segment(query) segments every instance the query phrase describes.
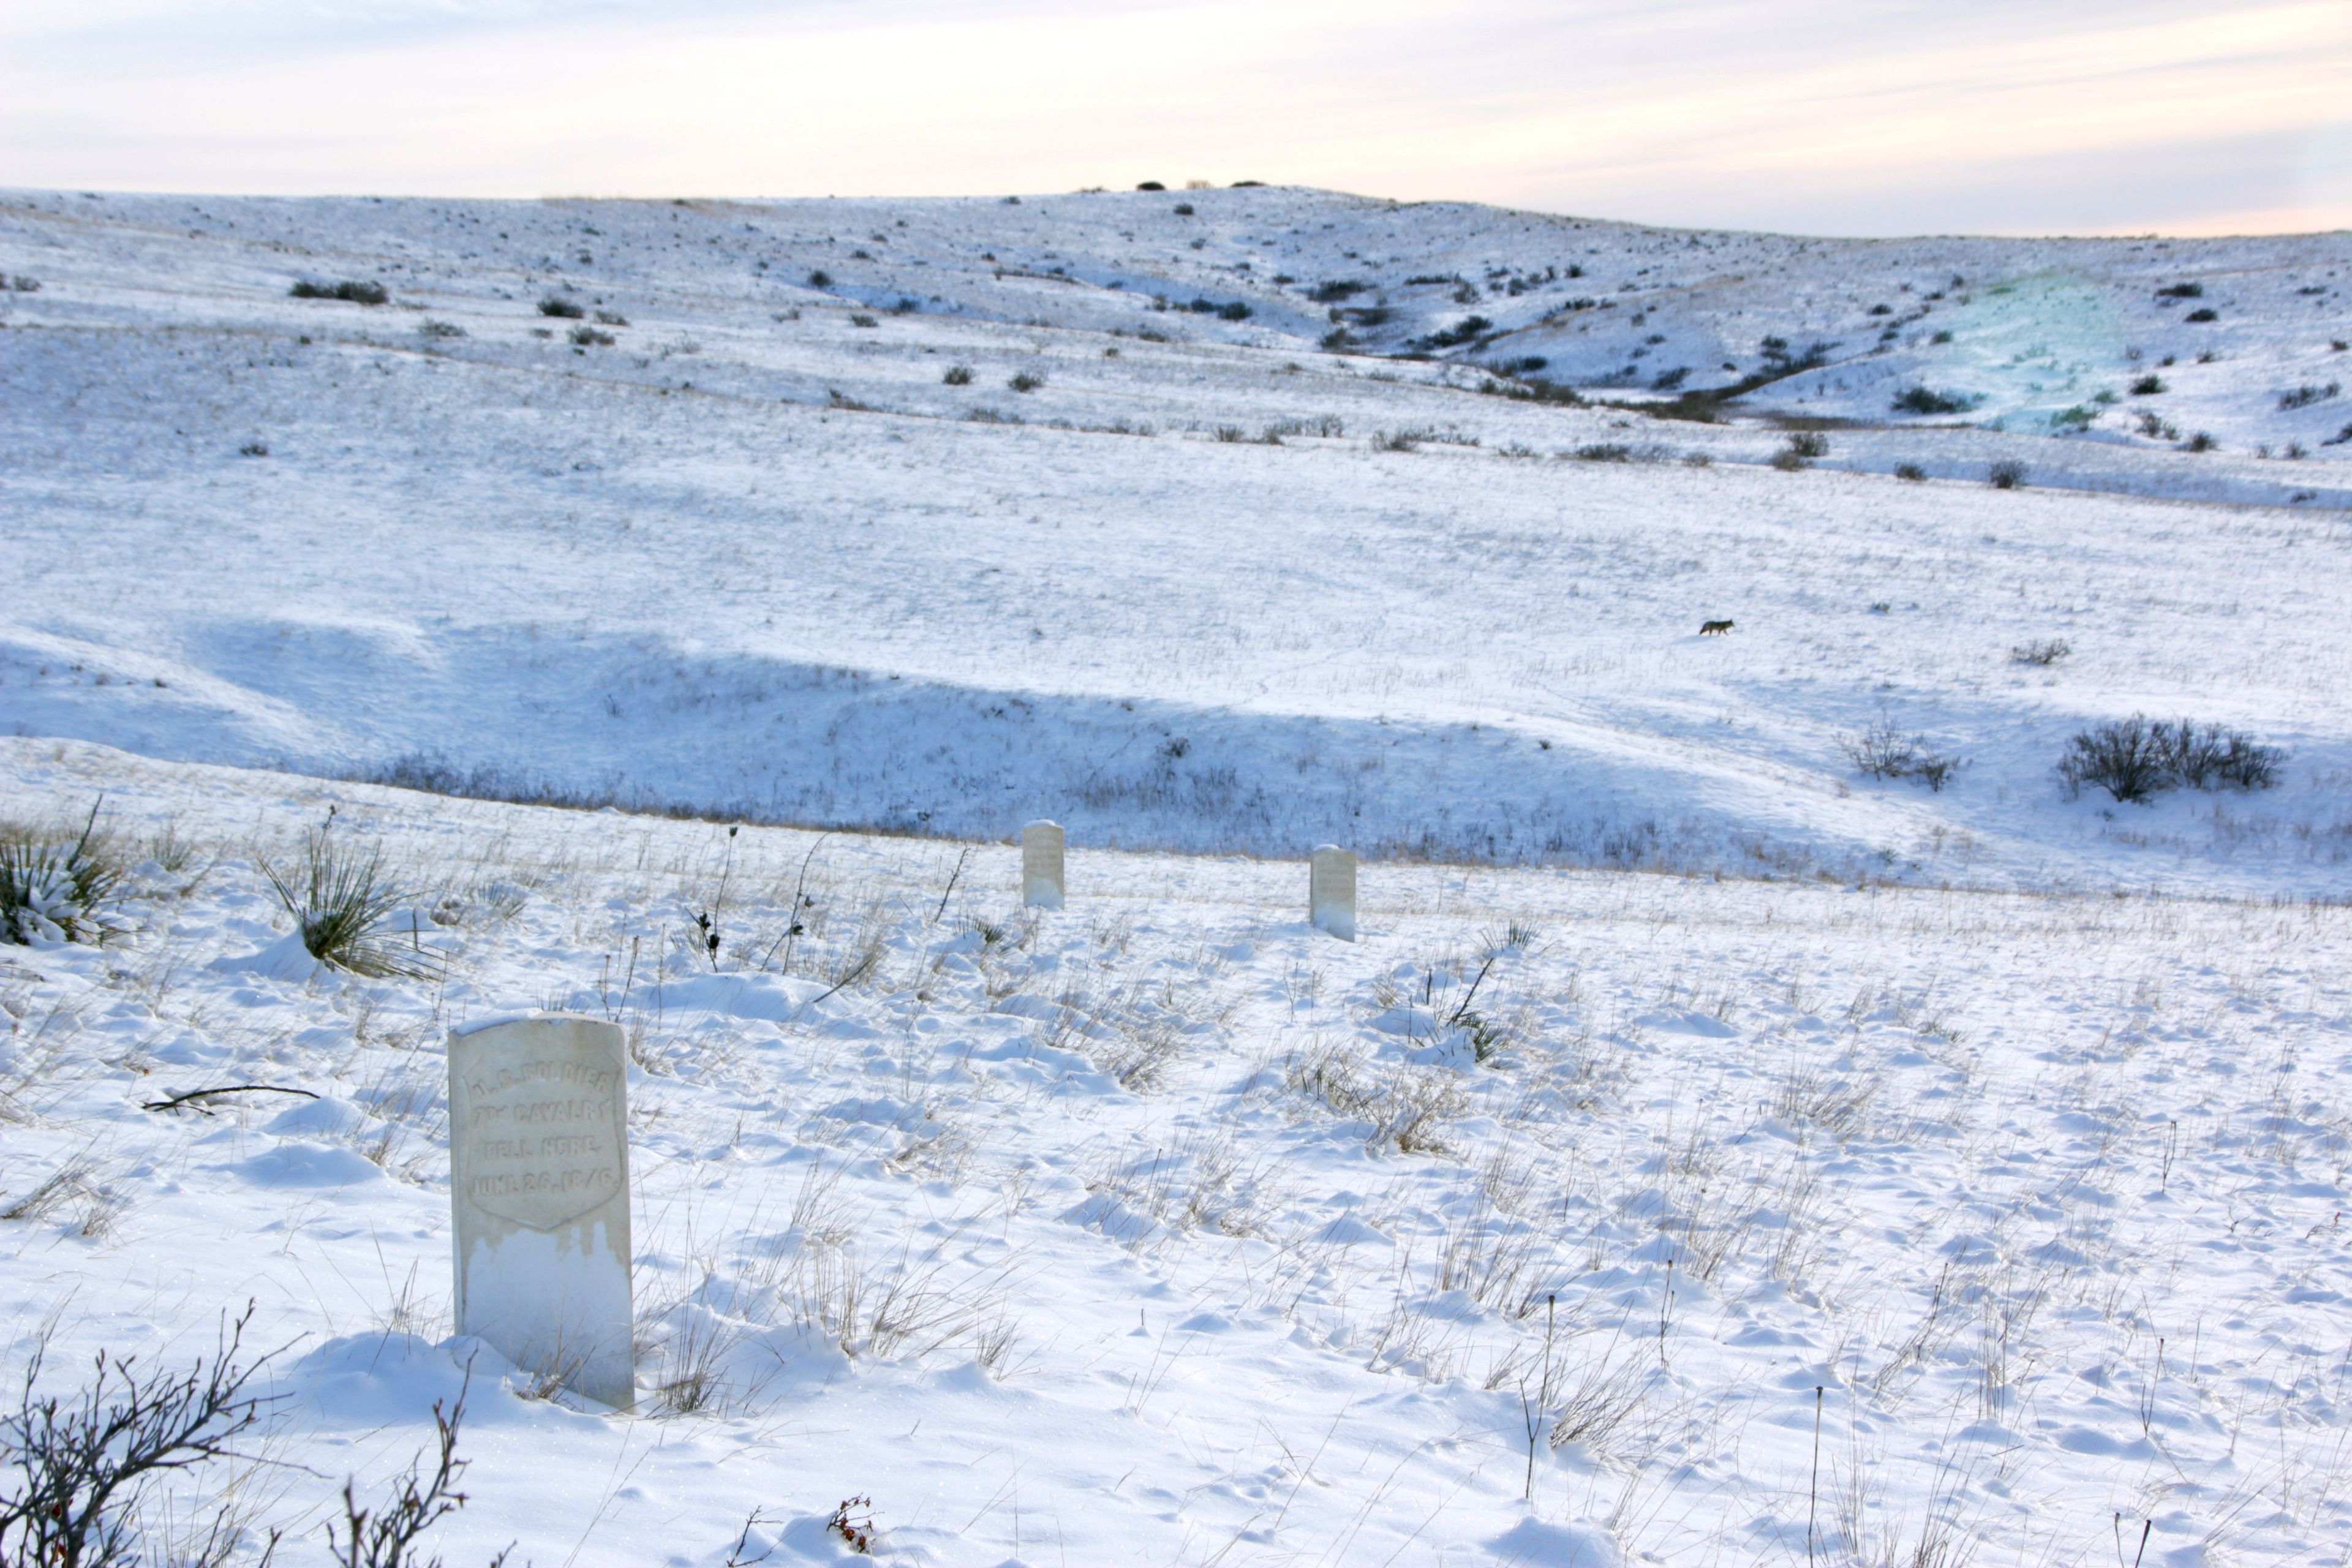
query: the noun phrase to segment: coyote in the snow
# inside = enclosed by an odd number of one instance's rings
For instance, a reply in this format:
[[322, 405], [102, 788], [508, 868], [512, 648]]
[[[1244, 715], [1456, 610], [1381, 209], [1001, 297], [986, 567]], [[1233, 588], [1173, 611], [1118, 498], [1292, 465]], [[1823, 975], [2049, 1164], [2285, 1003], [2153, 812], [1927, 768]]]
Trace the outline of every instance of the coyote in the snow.
[[1732, 631], [1734, 623], [1730, 618], [1704, 620], [1698, 635], [1705, 636], [1727, 636]]

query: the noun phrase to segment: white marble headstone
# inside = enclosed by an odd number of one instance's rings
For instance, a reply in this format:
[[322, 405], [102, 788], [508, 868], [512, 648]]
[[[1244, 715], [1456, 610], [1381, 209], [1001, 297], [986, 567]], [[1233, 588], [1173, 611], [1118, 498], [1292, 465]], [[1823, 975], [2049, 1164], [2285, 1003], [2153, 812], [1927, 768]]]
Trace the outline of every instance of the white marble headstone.
[[1316, 847], [1310, 857], [1310, 924], [1351, 942], [1357, 939], [1356, 903], [1356, 856], [1351, 850], [1332, 845]]
[[634, 1406], [630, 1211], [625, 1108], [625, 1045], [622, 1028], [604, 1020], [559, 1013], [485, 1020], [451, 1029], [448, 1044], [456, 1316], [458, 1333], [478, 1336], [517, 1365], [554, 1376], [579, 1394], [623, 1411]]
[[1036, 820], [1024, 825], [1022, 836], [1023, 859], [1023, 893], [1024, 905], [1059, 910], [1065, 903], [1065, 831], [1059, 825], [1048, 820]]

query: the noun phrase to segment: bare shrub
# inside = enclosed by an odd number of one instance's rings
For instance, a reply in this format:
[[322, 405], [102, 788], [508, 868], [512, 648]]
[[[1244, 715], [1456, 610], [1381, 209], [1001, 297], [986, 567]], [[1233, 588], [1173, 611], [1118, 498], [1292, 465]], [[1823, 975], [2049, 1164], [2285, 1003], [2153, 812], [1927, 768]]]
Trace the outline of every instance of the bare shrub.
[[2211, 723], [2151, 721], [2137, 713], [2130, 718], [2096, 724], [2071, 737], [2056, 768], [2071, 799], [2087, 784], [2105, 788], [2116, 802], [2141, 801], [2173, 787], [2266, 789], [2277, 784], [2287, 754], [2283, 749], [2261, 744], [2248, 734]]
[[1310, 417], [1284, 419], [1266, 426], [1265, 437], [1307, 436], [1326, 438], [1336, 438], [1345, 435], [1345, 422], [1338, 416], [1326, 415]]
[[2203, 791], [2229, 787], [2245, 790], [2266, 789], [2276, 785], [2286, 754], [2283, 749], [2261, 745], [2251, 735], [2211, 723], [2200, 726], [2184, 721], [2170, 726], [2158, 725], [2174, 773], [2183, 785]]
[[2054, 638], [2037, 640], [2011, 647], [2011, 658], [2012, 662], [2044, 668], [2054, 666], [2070, 657], [2073, 651], [2066, 640]]
[[[454, 1487], [467, 1462], [456, 1458], [456, 1446], [464, 1408], [464, 1391], [446, 1411], [438, 1400], [433, 1406], [437, 1454], [431, 1474], [421, 1474], [421, 1458], [393, 1484], [388, 1502], [373, 1511], [358, 1506], [353, 1483], [347, 1479], [342, 1495], [344, 1517], [340, 1531], [331, 1520], [325, 1528], [335, 1563], [341, 1568], [440, 1568], [439, 1557], [422, 1563], [416, 1539], [434, 1523], [462, 1508], [469, 1499]], [[489, 1568], [500, 1568], [509, 1553], [502, 1551], [492, 1561]]]
[[1988, 469], [1988, 482], [1995, 489], [2012, 489], [2023, 487], [2028, 468], [2022, 462], [2011, 459], [2004, 459], [1992, 463]]
[[[16, 1568], [129, 1568], [145, 1559], [142, 1510], [158, 1479], [218, 1458], [235, 1458], [236, 1440], [259, 1424], [267, 1401], [247, 1389], [268, 1357], [242, 1361], [242, 1338], [253, 1309], [223, 1323], [215, 1354], [183, 1374], [140, 1366], [135, 1357], [98, 1352], [90, 1382], [74, 1395], [39, 1394], [35, 1389], [44, 1361], [37, 1348], [26, 1369], [19, 1407], [0, 1421], [0, 1463], [18, 1478], [0, 1499], [0, 1560]], [[215, 1560], [225, 1557], [233, 1542], [217, 1542]]]
[[321, 283], [301, 280], [292, 285], [288, 292], [293, 298], [340, 300], [371, 306], [380, 306], [389, 301], [388, 292], [380, 282], [357, 280], [344, 280], [332, 283]]
[[1879, 779], [1912, 779], [1927, 784], [1934, 793], [1942, 791], [1959, 764], [1959, 760], [1930, 750], [1923, 737], [1905, 737], [1889, 721], [1882, 719], [1856, 736], [1841, 736], [1838, 743], [1857, 771], [1869, 777]]
[[537, 307], [538, 312], [544, 317], [574, 320], [582, 319], [585, 313], [584, 308], [576, 302], [558, 295], [549, 295], [541, 299]]
[[943, 374], [942, 380], [945, 384], [959, 386], [970, 384], [972, 378], [972, 373], [970, 367], [959, 364], [950, 366]]
[[1983, 401], [1981, 395], [1936, 391], [1922, 385], [1916, 385], [1897, 395], [1892, 404], [1892, 412], [1930, 416], [1963, 413], [1972, 410]]

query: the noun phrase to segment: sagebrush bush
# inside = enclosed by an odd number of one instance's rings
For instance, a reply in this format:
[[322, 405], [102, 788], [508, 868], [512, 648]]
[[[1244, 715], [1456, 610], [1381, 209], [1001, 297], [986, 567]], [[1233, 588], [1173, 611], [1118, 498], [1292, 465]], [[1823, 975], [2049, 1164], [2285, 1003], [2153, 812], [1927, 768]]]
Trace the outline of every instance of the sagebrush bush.
[[573, 327], [569, 333], [569, 341], [578, 346], [612, 346], [616, 341], [613, 334], [583, 323]]
[[75, 942], [97, 945], [130, 929], [114, 909], [127, 870], [115, 847], [97, 828], [98, 809], [95, 805], [79, 834], [56, 834], [16, 824], [0, 825], [0, 941], [31, 947]]
[[2063, 639], [2054, 638], [2030, 642], [2011, 648], [2011, 658], [2014, 662], [2046, 668], [2055, 665], [2072, 655], [2071, 645]]
[[1045, 384], [1045, 376], [1023, 371], [1010, 378], [1007, 383], [1008, 387], [1018, 393], [1030, 393]]
[[2071, 799], [2087, 784], [2106, 789], [2116, 802], [2144, 800], [2166, 786], [2163, 756], [2152, 725], [2139, 715], [2098, 725], [2072, 736], [2057, 767]]
[[2149, 373], [2139, 377], [2131, 384], [2129, 390], [2132, 395], [2140, 396], [2161, 395], [2169, 389], [2160, 376]]
[[2142, 801], [2174, 787], [2263, 789], [2276, 785], [2287, 756], [2284, 749], [2259, 744], [2251, 735], [2211, 723], [2152, 721], [2136, 713], [2129, 718], [2095, 725], [2071, 737], [2056, 768], [2071, 799], [2088, 784], [2105, 789], [2117, 803]]
[[2262, 745], [2247, 734], [2210, 723], [2199, 727], [2184, 721], [2171, 727], [2166, 741], [2173, 772], [2186, 787], [2207, 790], [2227, 787], [2249, 790], [2272, 788], [2277, 784], [2286, 754], [2283, 749]]
[[585, 313], [583, 306], [557, 295], [549, 295], [541, 299], [537, 307], [538, 312], [543, 317], [574, 320], [583, 319]]
[[1918, 465], [1907, 462], [1896, 464], [1893, 471], [1894, 476], [1899, 479], [1915, 482], [1925, 480], [1927, 477], [1926, 470]]
[[1770, 458], [1772, 468], [1784, 471], [1795, 471], [1808, 467], [1811, 460], [1828, 455], [1829, 444], [1825, 436], [1813, 432], [1799, 432], [1790, 436], [1787, 445]]
[[388, 875], [380, 847], [363, 850], [338, 840], [328, 828], [307, 834], [299, 863], [286, 870], [264, 858], [260, 868], [298, 927], [305, 951], [320, 963], [364, 976], [414, 976], [422, 972], [376, 929], [404, 900]]
[[1934, 391], [1922, 384], [1908, 389], [1894, 397], [1892, 407], [1893, 412], [1924, 415], [1942, 415], [1967, 412], [1976, 407], [1980, 399], [1972, 395]]
[[1958, 759], [1933, 752], [1922, 738], [1903, 736], [1889, 721], [1880, 720], [1857, 736], [1841, 736], [1838, 743], [1854, 767], [1866, 776], [1880, 779], [1911, 779], [1927, 784], [1932, 792], [1940, 793], [1960, 763]]
[[318, 283], [300, 279], [288, 290], [292, 297], [305, 299], [335, 300], [377, 307], [388, 302], [389, 293], [381, 283], [358, 280], [344, 280], [333, 283]]
[[961, 365], [951, 365], [944, 373], [942, 380], [945, 384], [960, 386], [969, 384], [972, 378], [972, 373], [970, 367]]
[[1473, 341], [1492, 330], [1493, 322], [1483, 315], [1472, 314], [1452, 326], [1433, 332], [1414, 341], [1413, 347], [1432, 351], [1457, 346]]
[[2002, 459], [1990, 465], [1988, 471], [1988, 482], [1995, 489], [2012, 489], [2023, 487], [2028, 469], [2024, 463], [2012, 459]]

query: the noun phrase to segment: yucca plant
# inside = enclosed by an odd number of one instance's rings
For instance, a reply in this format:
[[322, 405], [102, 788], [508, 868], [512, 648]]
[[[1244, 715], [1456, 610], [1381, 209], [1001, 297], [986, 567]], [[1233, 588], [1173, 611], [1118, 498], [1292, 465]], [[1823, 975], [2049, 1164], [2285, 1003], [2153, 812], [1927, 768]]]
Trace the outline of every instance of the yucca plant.
[[424, 973], [422, 965], [404, 957], [376, 928], [404, 901], [402, 893], [387, 878], [380, 846], [362, 851], [337, 841], [327, 828], [306, 833], [301, 858], [289, 872], [264, 858], [260, 868], [298, 927], [305, 951], [320, 963], [360, 975], [416, 977]]
[[31, 829], [12, 826], [0, 827], [0, 940], [27, 946], [81, 942], [97, 945], [131, 929], [111, 909], [124, 874], [122, 864], [96, 827], [100, 805], [95, 805], [80, 833], [70, 840], [55, 838]]

